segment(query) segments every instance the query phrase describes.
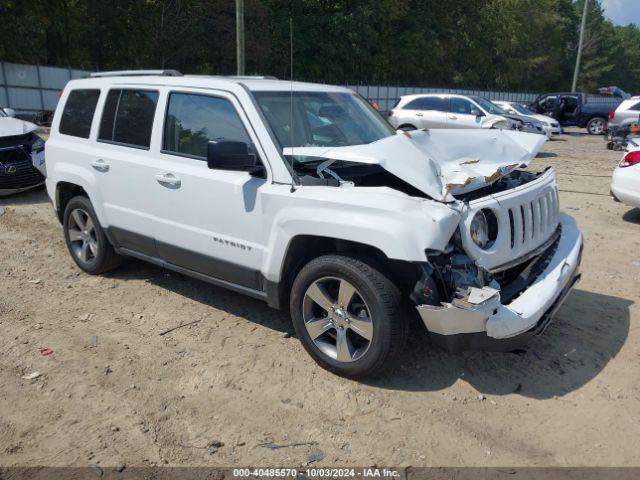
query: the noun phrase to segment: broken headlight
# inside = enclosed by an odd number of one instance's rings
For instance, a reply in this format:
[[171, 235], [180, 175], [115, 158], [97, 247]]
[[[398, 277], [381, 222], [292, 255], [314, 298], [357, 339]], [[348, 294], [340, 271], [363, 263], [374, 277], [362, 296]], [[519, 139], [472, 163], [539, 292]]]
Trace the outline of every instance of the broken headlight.
[[40, 137], [36, 135], [34, 135], [35, 139], [31, 145], [31, 149], [33, 153], [38, 153], [43, 151], [45, 147], [45, 141]]

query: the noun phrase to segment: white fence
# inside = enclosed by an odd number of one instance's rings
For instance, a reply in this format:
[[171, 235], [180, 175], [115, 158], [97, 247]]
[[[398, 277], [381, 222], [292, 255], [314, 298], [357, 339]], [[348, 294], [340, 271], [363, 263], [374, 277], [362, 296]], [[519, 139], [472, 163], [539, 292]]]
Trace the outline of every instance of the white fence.
[[15, 109], [18, 113], [35, 113], [55, 109], [60, 92], [69, 80], [87, 76], [88, 72], [80, 70], [17, 64], [4, 62], [0, 62], [0, 107], [7, 107]]
[[[51, 111], [55, 110], [60, 92], [69, 80], [87, 76], [89, 72], [78, 70], [53, 67], [48, 67], [0, 62], [0, 107], [7, 107], [15, 109], [18, 113], [27, 114], [35, 114], [45, 111]], [[438, 88], [406, 87], [383, 85], [344, 85], [361, 95], [378, 103], [381, 113], [390, 110], [400, 96], [421, 93], [452, 93], [477, 96], [486, 98], [490, 100], [500, 100], [515, 101], [521, 103], [528, 103], [534, 100], [538, 94], [533, 92], [517, 92], [489, 90]], [[588, 102], [610, 102], [615, 99], [610, 96], [588, 95]]]

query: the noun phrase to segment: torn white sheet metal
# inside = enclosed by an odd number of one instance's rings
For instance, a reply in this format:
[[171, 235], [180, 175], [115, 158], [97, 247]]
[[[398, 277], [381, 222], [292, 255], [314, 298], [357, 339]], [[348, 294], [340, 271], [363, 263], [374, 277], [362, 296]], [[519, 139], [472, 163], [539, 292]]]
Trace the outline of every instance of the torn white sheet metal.
[[448, 130], [439, 130], [402, 132], [369, 144], [343, 147], [297, 147], [284, 149], [284, 155], [307, 156], [367, 164], [378, 164], [388, 171], [436, 200], [443, 201], [454, 201], [453, 195], [468, 192], [490, 184], [522, 165], [527, 165], [536, 155], [546, 140], [546, 136], [509, 130], [480, 129]]
[[455, 299], [450, 303], [443, 303], [439, 306], [421, 305], [416, 307], [426, 327], [432, 332], [444, 335], [485, 332], [488, 337], [502, 339], [514, 337], [535, 327], [540, 319], [555, 306], [557, 308], [568, 293], [576, 278], [580, 262], [580, 255], [583, 243], [582, 236], [574, 220], [566, 215], [561, 215], [562, 233], [556, 251], [543, 271], [537, 278], [523, 293], [510, 303], [505, 305], [501, 304], [498, 290], [486, 286], [481, 289], [471, 288], [464, 300]]

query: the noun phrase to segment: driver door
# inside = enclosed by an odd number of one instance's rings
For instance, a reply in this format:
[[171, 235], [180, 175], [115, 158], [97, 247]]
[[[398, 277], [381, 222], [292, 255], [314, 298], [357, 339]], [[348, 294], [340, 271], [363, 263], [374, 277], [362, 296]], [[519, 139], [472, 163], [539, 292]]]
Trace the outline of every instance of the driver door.
[[479, 116], [474, 112], [482, 112], [474, 103], [467, 99], [459, 97], [451, 97], [449, 105], [450, 105], [448, 117], [448, 128], [482, 128], [482, 120], [484, 115]]

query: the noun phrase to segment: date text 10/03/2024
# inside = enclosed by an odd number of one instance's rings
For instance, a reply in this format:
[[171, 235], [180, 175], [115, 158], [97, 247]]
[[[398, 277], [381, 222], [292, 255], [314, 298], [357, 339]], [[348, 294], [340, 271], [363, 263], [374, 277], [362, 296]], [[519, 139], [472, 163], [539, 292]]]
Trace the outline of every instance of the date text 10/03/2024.
[[265, 478], [294, 477], [302, 476], [310, 478], [395, 478], [401, 476], [399, 471], [395, 469], [381, 468], [325, 468], [319, 467], [317, 468], [298, 469], [292, 468], [241, 468], [233, 469], [233, 477], [238, 478]]

